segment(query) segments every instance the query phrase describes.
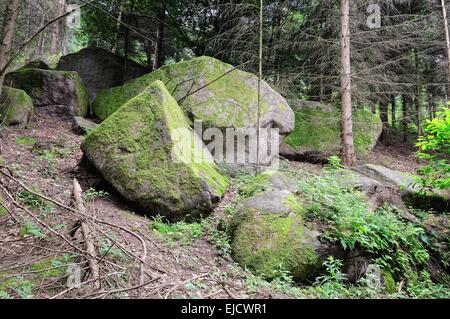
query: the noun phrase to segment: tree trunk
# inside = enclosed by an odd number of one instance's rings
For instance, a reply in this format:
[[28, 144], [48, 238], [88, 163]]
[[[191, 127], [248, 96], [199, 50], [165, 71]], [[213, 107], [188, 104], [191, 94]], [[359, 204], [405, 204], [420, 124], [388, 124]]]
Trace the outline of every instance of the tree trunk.
[[[25, 38], [29, 38], [30, 34], [31, 20], [32, 11], [31, 13], [32, 7], [29, 3], [27, 6], [26, 21], [26, 25]], [[30, 46], [28, 45], [26, 46], [25, 47], [23, 52], [24, 58], [25, 65], [26, 64], [28, 64], [30, 60]]]
[[393, 96], [391, 98], [391, 117], [392, 127], [396, 127], [397, 123], [396, 114], [396, 98], [397, 97]]
[[349, 0], [341, 0], [341, 32], [340, 36], [341, 38], [340, 42], [341, 46], [341, 105], [342, 109], [341, 128], [341, 158], [343, 166], [351, 166], [354, 162], [355, 158], [355, 154], [353, 140], [352, 115], [351, 92], [351, 76], [350, 53], [350, 40], [349, 17], [349, 13], [350, 9]]
[[[57, 53], [60, 46], [60, 39], [61, 35], [62, 23], [61, 21], [55, 21], [57, 22], [53, 23], [51, 37], [51, 43], [50, 50], [51, 54], [55, 54]], [[56, 1], [58, 2], [56, 10], [56, 17], [61, 16], [63, 13], [65, 3], [64, 0], [60, 0]]]
[[383, 141], [387, 141], [388, 133], [388, 107], [387, 102], [382, 101], [381, 103], [380, 101], [380, 116], [382, 124], [382, 129], [381, 140]]
[[408, 132], [407, 134], [408, 128], [408, 99], [405, 94], [402, 97], [402, 119], [403, 137], [403, 142], [407, 142], [408, 138]]
[[116, 41], [114, 45], [111, 50], [112, 53], [116, 53], [117, 52], [117, 48], [120, 37], [120, 30], [122, 21], [122, 17], [124, 8], [124, 4], [122, 0], [121, 2], [117, 21], [116, 34]]
[[421, 91], [420, 78], [419, 61], [416, 48], [415, 50], [414, 48], [414, 56], [416, 83], [416, 93], [414, 97], [415, 111], [415, 117], [418, 134], [421, 135], [422, 133], [421, 123], [420, 102], [420, 95]]
[[447, 85], [447, 100], [449, 96], [450, 98], [450, 36], [448, 26], [447, 13], [446, 2], [445, 0], [441, 0], [441, 4], [443, 16], [446, 44], [447, 53], [448, 73], [448, 81], [449, 85]]
[[[10, 56], [11, 49], [14, 37], [14, 33], [19, 7], [19, 0], [11, 0], [7, 3], [6, 7], [2, 30], [2, 40], [0, 46], [0, 71], [5, 67]], [[4, 74], [6, 71], [0, 74], [0, 89], [3, 85], [4, 79]]]
[[261, 85], [263, 74], [263, 0], [260, 0], [259, 17], [259, 43], [258, 66], [258, 78], [257, 91], [258, 89], [257, 96], [257, 114], [256, 137], [257, 142], [256, 149], [256, 172], [259, 173], [260, 153], [259, 155], [260, 149], [260, 128], [261, 106], [261, 98], [262, 100], [261, 92]]
[[165, 7], [163, 3], [161, 9], [161, 10], [158, 16], [159, 21], [158, 24], [156, 36], [156, 40], [154, 54], [153, 66], [153, 70], [155, 70], [161, 67], [162, 63], [163, 49], [163, 43], [165, 23]]

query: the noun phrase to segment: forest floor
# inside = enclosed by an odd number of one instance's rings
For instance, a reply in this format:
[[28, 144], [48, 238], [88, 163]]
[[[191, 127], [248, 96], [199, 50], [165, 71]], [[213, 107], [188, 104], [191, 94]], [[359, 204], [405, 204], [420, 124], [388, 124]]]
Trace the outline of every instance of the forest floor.
[[[107, 267], [101, 267], [100, 272], [110, 287], [103, 287], [102, 291], [114, 291], [116, 297], [135, 297], [138, 293], [141, 298], [280, 298], [299, 297], [281, 284], [267, 284], [235, 264], [226, 252], [228, 248], [222, 239], [223, 234], [215, 231], [221, 218], [233, 204], [236, 197], [236, 187], [231, 187], [210, 218], [198, 226], [175, 229], [166, 229], [156, 220], [135, 214], [132, 208], [118, 202], [111, 195], [91, 189], [88, 184], [89, 178], [79, 165], [82, 155], [80, 148], [82, 137], [73, 132], [72, 119], [58, 114], [54, 108], [36, 108], [35, 114], [27, 129], [6, 128], [1, 134], [2, 150], [0, 164], [9, 168], [15, 178], [32, 189], [58, 202], [72, 207], [73, 179], [77, 178], [85, 192], [88, 213], [106, 222], [96, 226], [101, 234], [97, 249], [102, 254], [99, 263], [108, 255]], [[74, 251], [60, 240], [49, 239], [40, 226], [28, 219], [32, 216], [10, 206], [11, 215], [20, 221], [15, 223], [10, 215], [0, 215], [0, 293], [4, 286], [11, 288], [8, 293], [14, 297], [57, 298], [109, 298], [114, 293], [93, 293], [88, 289], [68, 289], [65, 285], [66, 272], [55, 272], [66, 260], [72, 260], [69, 253]], [[3, 177], [3, 184], [14, 199], [34, 212], [35, 216], [53, 229], [68, 229], [78, 218], [62, 207], [38, 200], [16, 183]], [[361, 162], [379, 164], [405, 172], [412, 172], [420, 164], [413, 158], [414, 148], [395, 143], [390, 146], [378, 145], [372, 153], [358, 160]], [[137, 270], [140, 263], [126, 255], [143, 256], [144, 246], [131, 232], [138, 235], [145, 243], [146, 252], [144, 269]], [[127, 281], [136, 280], [144, 272], [146, 285], [139, 284], [139, 289], [128, 289]], [[107, 273], [118, 269], [123, 269], [127, 276], [107, 279]], [[312, 170], [320, 170], [319, 166], [296, 163]], [[123, 231], [119, 228], [107, 227], [107, 222], [131, 231]]]

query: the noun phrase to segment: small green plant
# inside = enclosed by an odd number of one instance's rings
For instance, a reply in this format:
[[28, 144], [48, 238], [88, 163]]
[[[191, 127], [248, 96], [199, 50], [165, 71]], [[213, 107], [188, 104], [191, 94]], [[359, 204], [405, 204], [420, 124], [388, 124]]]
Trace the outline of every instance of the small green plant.
[[37, 159], [38, 161], [41, 165], [41, 169], [44, 176], [45, 177], [52, 177], [56, 175], [57, 171], [57, 160], [56, 162], [57, 155], [54, 151], [50, 150], [45, 150], [40, 153], [40, 154]]
[[[47, 213], [51, 212], [53, 209], [53, 204], [30, 192], [26, 190], [22, 190], [16, 193], [16, 200], [20, 203], [28, 207], [28, 208], [37, 209], [43, 211]], [[36, 188], [32, 190], [37, 193], [41, 192]]]
[[316, 284], [318, 285], [322, 285], [329, 282], [335, 282], [342, 283], [346, 281], [347, 280], [347, 276], [341, 272], [341, 269], [343, 265], [342, 261], [333, 257], [334, 256], [329, 256], [322, 264], [325, 269], [325, 274], [322, 276], [316, 278]]
[[148, 226], [150, 231], [154, 231], [162, 237], [166, 239], [170, 242], [180, 242], [186, 244], [191, 242], [196, 239], [200, 238], [204, 236], [203, 227], [201, 223], [187, 223], [183, 221], [178, 222], [174, 223], [168, 223], [164, 222], [160, 216], [157, 216], [152, 223]]
[[428, 299], [432, 298], [439, 299], [446, 299], [450, 298], [450, 288], [444, 286], [440, 284], [436, 284], [431, 280], [430, 275], [427, 271], [420, 271], [422, 272], [412, 274], [410, 278], [406, 289], [408, 294], [413, 298], [422, 299]]
[[17, 137], [15, 140], [15, 144], [18, 145], [34, 146], [36, 144], [36, 140], [34, 138], [26, 136], [22, 136], [24, 137]]
[[329, 168], [335, 170], [341, 169], [344, 168], [341, 163], [341, 159], [337, 156], [336, 155], [332, 156], [329, 156], [327, 159], [328, 163], [327, 168]]
[[109, 196], [109, 194], [105, 191], [101, 190], [97, 190], [93, 188], [90, 188], [84, 192], [83, 195], [83, 200], [87, 202], [92, 201], [98, 198], [104, 198]]
[[31, 221], [28, 221], [24, 223], [24, 225], [20, 228], [19, 235], [20, 237], [31, 236], [33, 236], [39, 238], [44, 239], [47, 237], [42, 229], [38, 225]]

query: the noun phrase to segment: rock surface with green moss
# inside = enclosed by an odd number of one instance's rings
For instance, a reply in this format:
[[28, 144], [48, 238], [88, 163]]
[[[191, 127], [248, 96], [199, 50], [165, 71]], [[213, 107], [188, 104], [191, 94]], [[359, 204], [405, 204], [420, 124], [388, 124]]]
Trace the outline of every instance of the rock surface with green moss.
[[128, 200], [145, 210], [146, 214], [160, 215], [176, 220], [187, 216], [194, 217], [207, 214], [213, 209], [214, 205], [224, 193], [228, 183], [227, 178], [221, 175], [210, 154], [190, 127], [181, 109], [160, 80], [151, 84], [138, 95], [131, 99], [112, 115], [89, 133], [82, 145], [83, 152], [108, 182], [112, 185]]
[[[323, 158], [333, 155], [339, 154], [340, 146], [340, 111], [338, 108], [316, 102], [296, 100], [290, 100], [289, 103], [293, 107], [295, 114], [295, 128], [286, 138], [282, 148], [282, 153], [289, 157], [300, 156], [312, 156], [312, 154], [317, 154]], [[372, 113], [368, 110], [362, 109], [353, 109], [353, 118], [354, 144], [357, 154], [364, 154], [372, 150], [375, 146], [382, 132], [382, 124], [378, 115]]]
[[25, 128], [30, 120], [33, 113], [33, 104], [31, 99], [25, 91], [18, 89], [11, 88], [7, 87], [3, 87], [0, 93], [0, 124], [8, 126], [14, 126], [20, 128]]
[[312, 231], [305, 226], [302, 216], [301, 206], [295, 196], [290, 192], [277, 190], [260, 193], [244, 201], [230, 223], [229, 230], [232, 235], [231, 245], [233, 258], [242, 266], [269, 280], [276, 278], [282, 272], [288, 272], [296, 281], [303, 281], [315, 274], [319, 265], [319, 257], [316, 251], [320, 245], [317, 232]]
[[[162, 80], [166, 85], [168, 90], [179, 103], [185, 114], [191, 119], [202, 120], [204, 128], [217, 128], [221, 130], [228, 128], [256, 128], [257, 124], [258, 105], [257, 100], [257, 87], [258, 79], [255, 75], [236, 69], [232, 66], [210, 57], [203, 56], [163, 67], [153, 72], [128, 82], [122, 86], [113, 88], [99, 93], [93, 103], [93, 110], [96, 116], [102, 120], [113, 114], [116, 110], [128, 100], [138, 94], [155, 80]], [[260, 126], [266, 128], [277, 128], [282, 137], [292, 131], [294, 127], [294, 113], [283, 97], [271, 88], [267, 83], [263, 81], [261, 91], [262, 96]], [[260, 162], [267, 162], [264, 158]]]
[[76, 72], [47, 70], [35, 68], [23, 68], [7, 74], [5, 78], [5, 85], [24, 90], [31, 98], [35, 107], [55, 105], [61, 106], [71, 115], [83, 116], [87, 114], [88, 110], [88, 96], [82, 80]]
[[403, 201], [409, 206], [424, 210], [432, 209], [438, 212], [450, 212], [450, 190], [422, 190], [419, 185], [417, 180], [414, 175], [408, 174], [398, 171], [392, 170], [383, 166], [371, 164], [364, 164], [353, 168], [353, 170], [361, 174], [374, 179], [384, 184], [395, 186], [400, 191]]

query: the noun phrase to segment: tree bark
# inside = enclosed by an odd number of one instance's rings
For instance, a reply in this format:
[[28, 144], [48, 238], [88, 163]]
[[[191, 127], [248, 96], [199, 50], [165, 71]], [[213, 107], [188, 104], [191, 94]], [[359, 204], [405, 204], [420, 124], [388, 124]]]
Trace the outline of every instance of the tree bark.
[[124, 3], [122, 0], [120, 6], [119, 11], [116, 32], [116, 41], [112, 49], [111, 50], [112, 53], [116, 53], [117, 52], [117, 48], [120, 37], [120, 30], [121, 26], [122, 18], [124, 7]]
[[388, 107], [387, 102], [382, 101], [381, 103], [380, 101], [380, 116], [382, 124], [382, 131], [381, 140], [383, 141], [387, 141], [388, 133]]
[[[5, 67], [10, 56], [11, 50], [12, 45], [14, 37], [14, 33], [19, 7], [19, 0], [10, 0], [7, 4], [4, 18], [3, 22], [2, 33], [2, 41], [0, 45], [0, 71]], [[0, 89], [3, 85], [5, 72], [0, 72]]]
[[447, 54], [448, 72], [447, 99], [450, 97], [450, 35], [448, 26], [447, 13], [446, 2], [445, 0], [441, 0], [441, 5], [442, 9], [445, 33], [446, 45]]
[[155, 47], [154, 54], [153, 66], [153, 70], [155, 70], [161, 67], [162, 63], [163, 49], [163, 43], [165, 23], [165, 7], [163, 3], [158, 18], [159, 20], [157, 30]]
[[355, 153], [353, 141], [351, 90], [351, 76], [350, 53], [350, 40], [349, 17], [350, 5], [348, 0], [341, 0], [341, 32], [340, 36], [341, 52], [341, 106], [342, 110], [341, 127], [341, 158], [343, 166], [350, 166], [354, 163], [355, 157]]
[[402, 100], [402, 119], [403, 137], [403, 142], [407, 142], [408, 138], [408, 97], [407, 99], [406, 95], [403, 95]]
[[391, 117], [392, 127], [396, 127], [397, 123], [396, 114], [396, 98], [397, 97], [393, 96], [391, 98]]

